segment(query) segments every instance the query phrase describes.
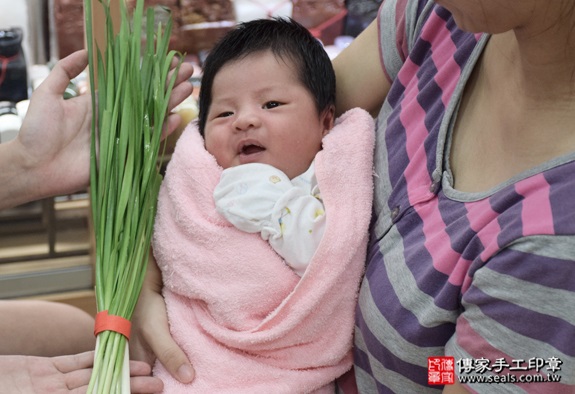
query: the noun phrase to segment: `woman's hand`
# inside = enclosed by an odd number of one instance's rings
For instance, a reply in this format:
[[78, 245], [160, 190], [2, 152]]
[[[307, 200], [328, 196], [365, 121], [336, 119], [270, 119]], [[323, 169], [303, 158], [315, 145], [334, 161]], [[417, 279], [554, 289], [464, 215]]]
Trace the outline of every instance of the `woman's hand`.
[[[175, 83], [170, 96], [170, 99], [168, 103], [168, 112], [170, 113], [164, 126], [164, 138], [166, 137], [176, 130], [182, 121], [181, 116], [175, 113], [170, 112], [192, 94], [193, 87], [189, 80], [193, 73], [193, 66], [189, 63], [182, 63], [179, 68]], [[172, 70], [168, 76], [168, 82], [173, 74], [175, 68], [178, 63], [178, 59], [174, 58], [172, 61]]]
[[[68, 355], [50, 358], [46, 357], [18, 356], [0, 356], [0, 386], [3, 392], [64, 394], [75, 393], [86, 393], [91, 375], [94, 356], [94, 351], [73, 355]], [[160, 379], [150, 376], [151, 369], [148, 364], [137, 361], [130, 361], [130, 368], [131, 377], [130, 381], [132, 393], [156, 393], [163, 391], [163, 384]]]
[[[75, 192], [87, 187], [89, 182], [91, 114], [91, 96], [87, 94], [65, 100], [63, 94], [70, 81], [84, 70], [88, 63], [88, 55], [86, 49], [74, 53], [59, 61], [48, 76], [32, 95], [27, 113], [16, 139], [0, 145], [0, 166], [3, 170], [0, 174], [0, 209], [18, 205], [30, 201], [50, 196]], [[194, 69], [189, 63], [182, 63], [169, 102], [170, 111], [192, 93], [193, 86], [188, 81]], [[163, 133], [167, 135], [176, 129], [181, 119], [178, 114], [171, 114], [166, 121]]]
[[0, 145], [5, 154], [0, 155], [4, 175], [0, 175], [5, 180], [3, 189], [7, 194], [0, 192], [0, 208], [11, 206], [48, 196], [76, 191], [88, 185], [89, 169], [91, 106], [89, 94], [64, 101], [63, 94], [71, 79], [77, 76], [87, 65], [87, 51], [78, 51], [59, 61], [45, 80], [33, 93], [27, 113], [16, 139]]

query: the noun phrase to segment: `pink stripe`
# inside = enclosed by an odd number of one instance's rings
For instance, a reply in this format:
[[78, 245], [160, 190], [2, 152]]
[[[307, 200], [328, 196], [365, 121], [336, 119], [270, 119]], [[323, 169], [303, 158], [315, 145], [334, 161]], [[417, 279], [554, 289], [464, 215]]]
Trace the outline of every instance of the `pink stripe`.
[[456, 286], [461, 286], [466, 277], [471, 262], [462, 258], [462, 256], [451, 248], [451, 241], [449, 236], [445, 230], [445, 224], [440, 214], [438, 206], [438, 199], [433, 199], [428, 202], [423, 204], [418, 204], [414, 207], [419, 216], [422, 218], [423, 227], [423, 231], [425, 239], [424, 244], [432, 259], [434, 268], [449, 277], [448, 282]]
[[[422, 33], [421, 37], [425, 40], [433, 44], [432, 51], [432, 59], [438, 71], [434, 78], [435, 81], [442, 90], [442, 103], [447, 106], [460, 76], [460, 67], [455, 61], [453, 56], [457, 49], [454, 43], [451, 39], [451, 33], [447, 28], [444, 20], [440, 18], [437, 14], [432, 13], [426, 26]], [[437, 41], [439, 36], [441, 40]]]
[[[474, 359], [486, 358], [492, 363], [498, 359], [504, 358], [508, 364], [513, 365], [513, 360], [517, 358], [503, 352], [499, 349], [494, 347], [471, 327], [468, 320], [464, 316], [459, 316], [456, 327], [457, 344]], [[521, 387], [530, 393], [573, 393], [573, 387], [564, 384], [547, 382], [546, 383], [516, 384], [516, 386]], [[537, 373], [535, 370], [531, 371], [509, 371], [504, 369], [501, 373], [504, 374], [508, 373], [515, 376], [524, 375], [533, 375]], [[529, 357], [541, 357], [541, 355], [535, 354]], [[545, 374], [543, 370], [539, 372]], [[451, 356], [449, 353], [445, 356]], [[506, 383], [507, 385], [512, 383]]]
[[[464, 259], [450, 247], [451, 241], [445, 230], [445, 225], [438, 209], [436, 198], [429, 201], [433, 196], [429, 191], [431, 180], [428, 173], [420, 170], [427, 167], [427, 155], [424, 144], [429, 132], [425, 126], [425, 111], [418, 102], [417, 96], [419, 92], [417, 75], [418, 67], [408, 58], [398, 77], [405, 88], [406, 95], [402, 103], [402, 110], [400, 116], [403, 127], [410, 132], [406, 136], [406, 149], [409, 160], [409, 164], [404, 172], [410, 204], [415, 208], [422, 220], [425, 239], [425, 245], [432, 258], [434, 267], [449, 277], [449, 282], [459, 287], [466, 278], [466, 273], [471, 262]], [[445, 26], [443, 21], [437, 19], [436, 15], [432, 14], [423, 35], [427, 34], [428, 41], [432, 42], [440, 31], [444, 33]], [[451, 91], [444, 91], [443, 95], [450, 96], [455, 84], [440, 80], [442, 88], [450, 87]], [[454, 46], [442, 45], [440, 49], [442, 56], [446, 56], [445, 51], [454, 51]], [[438, 68], [443, 67], [442, 63], [446, 59], [434, 59]], [[456, 79], [452, 71], [450, 75], [445, 75], [444, 79], [451, 78]], [[432, 30], [427, 29], [431, 24]]]
[[[406, 96], [402, 103], [402, 110], [400, 116], [402, 124], [409, 132], [406, 136], [406, 149], [410, 162], [404, 173], [408, 186], [408, 195], [412, 205], [422, 200], [430, 197], [428, 191], [431, 181], [428, 174], [420, 169], [427, 166], [427, 155], [425, 151], [424, 142], [429, 132], [425, 126], [425, 111], [416, 99], [419, 92], [417, 73], [419, 67], [407, 59], [403, 69], [398, 76], [401, 82], [405, 87]], [[439, 72], [435, 77], [438, 84], [442, 91], [442, 103], [447, 105], [455, 87], [460, 74], [460, 69], [453, 59], [453, 54], [456, 48], [450, 38], [450, 33], [446, 30], [445, 22], [433, 12], [422, 33], [422, 38], [433, 44], [432, 58]], [[439, 42], [437, 37], [443, 37]]]
[[483, 261], [487, 261], [493, 254], [499, 250], [498, 237], [501, 231], [501, 228], [497, 220], [498, 216], [498, 213], [492, 209], [489, 199], [488, 198], [475, 202], [465, 204], [467, 211], [467, 218], [470, 224], [470, 228], [476, 233], [484, 248], [484, 250], [480, 256]]
[[412, 60], [408, 58], [404, 64], [401, 70], [398, 75], [398, 78], [401, 83], [407, 90], [407, 86], [411, 84], [415, 84], [416, 89], [409, 89], [412, 90], [416, 90], [409, 96], [413, 99], [414, 95], [415, 97], [419, 91], [417, 88], [417, 76], [416, 74], [419, 68], [419, 66], [415, 64]]
[[427, 173], [420, 168], [426, 168], [427, 156], [425, 151], [424, 142], [428, 134], [424, 121], [426, 113], [417, 100], [417, 95], [419, 91], [417, 87], [418, 79], [416, 74], [419, 67], [408, 58], [402, 70], [398, 76], [401, 83], [406, 87], [405, 91], [406, 95], [402, 101], [402, 109], [400, 115], [400, 119], [404, 129], [410, 132], [405, 134], [406, 142], [405, 148], [409, 159], [409, 164], [404, 173], [408, 186], [408, 193], [412, 206], [421, 195], [420, 190], [414, 190], [414, 186], [418, 189], [421, 187], [429, 188], [431, 182]]
[[457, 344], [472, 357], [476, 359], [483, 358], [481, 357], [487, 358], [492, 361], [499, 358], [504, 358], [507, 360], [512, 360], [511, 356], [502, 352], [498, 349], [494, 347], [475, 331], [470, 325], [467, 319], [463, 316], [459, 316], [456, 326]]
[[465, 278], [464, 272], [468, 269], [470, 262], [464, 262], [459, 254], [452, 250], [449, 236], [445, 231], [445, 225], [438, 210], [436, 199], [423, 204], [418, 203], [428, 200], [433, 196], [429, 191], [431, 180], [427, 171], [420, 171], [427, 166], [427, 155], [424, 145], [425, 139], [428, 135], [428, 130], [424, 127], [425, 112], [417, 100], [417, 86], [418, 80], [416, 74], [419, 67], [408, 58], [398, 77], [404, 86], [415, 85], [415, 88], [406, 88], [406, 95], [402, 103], [402, 110], [400, 116], [403, 127], [410, 132], [406, 136], [406, 150], [409, 160], [409, 164], [404, 172], [410, 205], [414, 206], [420, 217], [425, 218], [422, 222], [426, 248], [430, 254], [435, 268], [449, 277], [450, 283], [460, 286]]
[[554, 234], [554, 228], [552, 211], [549, 198], [550, 192], [550, 187], [543, 174], [539, 174], [518, 182], [515, 186], [516, 192], [524, 197], [522, 208], [523, 236], [539, 234]]
[[469, 272], [467, 272], [463, 282], [461, 286], [461, 293], [465, 293], [469, 288], [471, 285], [473, 279], [469, 274]]

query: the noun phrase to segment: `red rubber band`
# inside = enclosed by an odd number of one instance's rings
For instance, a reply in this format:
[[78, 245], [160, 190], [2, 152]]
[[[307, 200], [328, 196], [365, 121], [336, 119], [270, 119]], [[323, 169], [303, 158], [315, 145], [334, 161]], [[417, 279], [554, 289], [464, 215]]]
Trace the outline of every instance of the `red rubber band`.
[[109, 315], [107, 309], [96, 314], [95, 321], [94, 335], [96, 336], [100, 333], [104, 331], [111, 331], [119, 333], [125, 336], [129, 341], [131, 329], [131, 322], [123, 317], [114, 315]]

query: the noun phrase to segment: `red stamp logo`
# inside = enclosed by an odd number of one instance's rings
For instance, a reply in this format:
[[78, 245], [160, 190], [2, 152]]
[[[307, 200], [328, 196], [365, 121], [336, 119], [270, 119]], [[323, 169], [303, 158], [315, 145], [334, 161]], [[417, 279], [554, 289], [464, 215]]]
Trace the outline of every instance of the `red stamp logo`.
[[428, 357], [428, 385], [445, 385], [454, 384], [455, 378], [455, 366], [454, 357], [442, 356], [435, 357]]

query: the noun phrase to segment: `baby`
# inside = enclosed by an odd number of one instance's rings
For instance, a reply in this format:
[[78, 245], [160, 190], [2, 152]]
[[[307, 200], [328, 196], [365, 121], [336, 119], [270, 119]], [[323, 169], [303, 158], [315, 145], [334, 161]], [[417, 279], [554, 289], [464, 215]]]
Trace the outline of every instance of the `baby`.
[[199, 127], [204, 136], [206, 149], [213, 155], [224, 171], [214, 194], [217, 210], [237, 228], [247, 232], [259, 232], [299, 275], [303, 274], [322, 237], [325, 224], [325, 212], [312, 163], [321, 146], [322, 139], [334, 125], [335, 75], [330, 61], [321, 44], [302, 27], [291, 21], [279, 19], [274, 21], [260, 20], [244, 25], [225, 38], [212, 50], [205, 63], [200, 100]]
[[333, 393], [335, 380], [352, 367], [351, 349], [357, 292], [365, 258], [372, 197], [373, 119], [364, 110], [354, 109], [334, 121], [335, 78], [331, 63], [320, 42], [298, 23], [285, 19], [247, 21], [230, 32], [212, 49], [205, 63], [199, 102], [199, 120], [189, 125], [178, 141], [160, 192], [153, 244], [154, 254], [162, 275], [171, 334], [186, 353], [196, 372], [195, 380], [187, 386], [175, 381], [159, 363], [153, 372], [164, 381], [166, 393]]

